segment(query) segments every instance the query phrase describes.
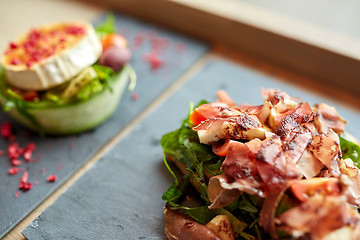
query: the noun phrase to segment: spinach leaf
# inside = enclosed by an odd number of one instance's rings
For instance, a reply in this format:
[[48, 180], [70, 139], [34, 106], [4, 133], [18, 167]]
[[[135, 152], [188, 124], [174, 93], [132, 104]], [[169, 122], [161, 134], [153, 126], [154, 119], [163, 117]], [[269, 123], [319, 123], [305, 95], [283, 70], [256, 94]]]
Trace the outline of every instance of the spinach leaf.
[[356, 166], [359, 167], [360, 167], [360, 146], [352, 142], [347, 140], [344, 138], [340, 136], [340, 145], [344, 159], [348, 158], [352, 159]]

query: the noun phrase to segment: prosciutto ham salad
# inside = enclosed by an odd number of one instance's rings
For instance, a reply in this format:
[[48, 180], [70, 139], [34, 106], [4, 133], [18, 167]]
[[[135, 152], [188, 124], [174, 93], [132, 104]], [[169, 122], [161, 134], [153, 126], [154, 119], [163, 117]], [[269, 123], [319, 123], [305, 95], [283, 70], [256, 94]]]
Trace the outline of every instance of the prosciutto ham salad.
[[[261, 91], [264, 101], [261, 106], [237, 105], [223, 89], [217, 93], [218, 101], [211, 103], [202, 100], [196, 107], [191, 106], [188, 118], [184, 120], [180, 128], [163, 136], [161, 142], [164, 152], [164, 162], [175, 180], [161, 198], [166, 201], [165, 214], [165, 233], [169, 240], [200, 239], [219, 239], [223, 240], [242, 239], [300, 239], [327, 240], [338, 239], [355, 240], [360, 239], [360, 217], [359, 213], [360, 195], [360, 147], [343, 132], [346, 122], [337, 112], [335, 108], [324, 103], [312, 106], [279, 90], [265, 89]], [[180, 171], [180, 175], [170, 167], [175, 164]]]

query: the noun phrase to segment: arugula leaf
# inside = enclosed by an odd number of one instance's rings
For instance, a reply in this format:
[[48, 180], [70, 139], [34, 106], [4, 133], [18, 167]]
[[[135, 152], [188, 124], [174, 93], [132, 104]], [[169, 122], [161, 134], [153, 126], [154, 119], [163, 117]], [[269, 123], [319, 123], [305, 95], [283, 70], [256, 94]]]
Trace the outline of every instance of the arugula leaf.
[[183, 192], [179, 189], [177, 184], [174, 182], [173, 182], [169, 189], [163, 194], [162, 199], [163, 200], [167, 202], [173, 202], [180, 198], [183, 194]]
[[224, 158], [220, 158], [217, 163], [215, 163], [210, 165], [206, 165], [204, 166], [206, 170], [207, 171], [213, 176], [219, 175], [223, 173], [223, 171], [221, 169], [222, 164], [224, 160]]
[[340, 136], [340, 145], [344, 159], [348, 158], [352, 159], [356, 166], [360, 168], [360, 146], [352, 142], [347, 140], [344, 138]]
[[117, 32], [116, 31], [115, 18], [116, 17], [112, 14], [108, 14], [106, 20], [102, 23], [96, 26], [95, 25], [95, 30], [100, 39], [101, 38], [106, 35]]

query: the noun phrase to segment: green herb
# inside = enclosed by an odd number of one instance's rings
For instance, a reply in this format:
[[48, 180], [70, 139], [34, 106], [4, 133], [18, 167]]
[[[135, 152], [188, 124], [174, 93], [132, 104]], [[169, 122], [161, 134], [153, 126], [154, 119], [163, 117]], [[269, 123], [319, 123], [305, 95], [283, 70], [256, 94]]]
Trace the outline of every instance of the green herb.
[[163, 194], [162, 199], [163, 200], [167, 202], [174, 202], [178, 199], [183, 195], [182, 191], [179, 189], [178, 185], [174, 182], [173, 182], [169, 189]]
[[100, 24], [95, 27], [95, 30], [100, 39], [101, 38], [106, 35], [117, 32], [116, 31], [115, 18], [116, 17], [112, 14], [108, 14], [106, 20]]
[[218, 162], [210, 165], [206, 165], [204, 166], [206, 170], [207, 171], [212, 175], [214, 175], [212, 176], [218, 175], [223, 173], [224, 172], [220, 169], [224, 160], [224, 158], [220, 158]]
[[349, 158], [354, 162], [357, 167], [360, 167], [360, 146], [350, 141], [349, 141], [342, 137], [340, 137], [340, 144], [343, 156], [344, 159]]

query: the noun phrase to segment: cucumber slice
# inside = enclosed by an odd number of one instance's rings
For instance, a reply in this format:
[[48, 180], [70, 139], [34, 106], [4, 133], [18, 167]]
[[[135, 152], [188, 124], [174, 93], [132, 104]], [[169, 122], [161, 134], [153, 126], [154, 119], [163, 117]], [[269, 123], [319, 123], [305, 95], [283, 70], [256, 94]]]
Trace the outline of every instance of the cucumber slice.
[[[125, 66], [121, 71], [113, 75], [109, 80], [112, 90], [106, 88], [102, 91], [96, 94], [86, 101], [80, 101], [64, 104], [45, 104], [41, 102], [37, 103], [31, 102], [27, 108], [25, 113], [16, 108], [11, 109], [8, 113], [14, 120], [36, 132], [49, 134], [52, 135], [64, 135], [77, 133], [92, 129], [107, 120], [115, 111], [126, 87], [129, 81], [129, 76], [133, 75], [134, 73], [131, 67]], [[0, 95], [0, 102], [4, 104], [8, 101], [4, 96]]]

